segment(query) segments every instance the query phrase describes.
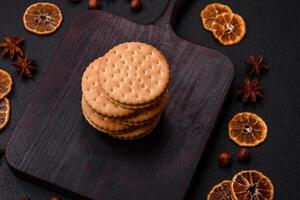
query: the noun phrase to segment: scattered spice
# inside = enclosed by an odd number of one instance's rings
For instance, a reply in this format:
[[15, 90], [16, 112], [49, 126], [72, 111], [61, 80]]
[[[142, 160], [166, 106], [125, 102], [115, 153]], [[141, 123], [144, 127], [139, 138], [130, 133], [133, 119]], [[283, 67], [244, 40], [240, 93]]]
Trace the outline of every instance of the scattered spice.
[[50, 199], [53, 200], [59, 200], [61, 199], [57, 196], [54, 196]]
[[222, 152], [218, 155], [218, 159], [220, 167], [225, 168], [231, 166], [232, 157], [230, 153], [228, 152]]
[[31, 61], [27, 55], [24, 58], [20, 57], [17, 58], [17, 62], [13, 64], [17, 69], [21, 76], [22, 77], [27, 78], [31, 78], [32, 76], [32, 74], [35, 69], [34, 64], [35, 66], [34, 61]]
[[142, 5], [141, 0], [131, 0], [131, 4], [130, 5], [132, 10], [133, 10], [137, 11], [142, 9]]
[[23, 56], [23, 52], [21, 48], [22, 42], [23, 44], [24, 39], [20, 37], [3, 37], [3, 41], [4, 42], [0, 43], [0, 47], [2, 52], [2, 56], [3, 58], [9, 54], [10, 58], [10, 60], [12, 60], [16, 57], [14, 56]]
[[[31, 78], [35, 67], [34, 66], [34, 62], [30, 60], [28, 56], [23, 57], [24, 54], [22, 48], [21, 50], [21, 45], [24, 41], [24, 39], [20, 37], [3, 37], [3, 41], [0, 45], [0, 49], [2, 50], [2, 56], [4, 57], [9, 54], [12, 62], [17, 55], [17, 61], [13, 64], [17, 69], [23, 78], [24, 77]], [[8, 82], [12, 83], [12, 79], [8, 73], [2, 70], [0, 70], [0, 89], [6, 87], [7, 83], [6, 79]], [[0, 98], [1, 98], [7, 94], [0, 94]], [[11, 86], [11, 85], [8, 88], [10, 92]], [[3, 75], [7, 75], [4, 78]], [[9, 78], [5, 78], [8, 77], [9, 75]]]
[[101, 5], [100, 0], [88, 0], [88, 9], [99, 9]]
[[264, 63], [263, 62], [263, 56], [261, 55], [257, 56], [251, 56], [246, 60], [246, 64], [250, 67], [250, 71], [249, 74], [250, 76], [254, 74], [259, 78], [261, 74], [261, 72], [268, 69], [268, 65]]
[[242, 96], [243, 102], [246, 102], [251, 101], [249, 102], [254, 103], [257, 101], [258, 97], [263, 97], [263, 87], [262, 87], [257, 79], [251, 80], [248, 78], [246, 78], [243, 83], [237, 86], [236, 91], [236, 95], [241, 96]]
[[238, 151], [237, 156], [237, 160], [241, 162], [249, 162], [250, 160], [251, 154], [250, 150], [249, 150], [245, 148], [242, 148]]

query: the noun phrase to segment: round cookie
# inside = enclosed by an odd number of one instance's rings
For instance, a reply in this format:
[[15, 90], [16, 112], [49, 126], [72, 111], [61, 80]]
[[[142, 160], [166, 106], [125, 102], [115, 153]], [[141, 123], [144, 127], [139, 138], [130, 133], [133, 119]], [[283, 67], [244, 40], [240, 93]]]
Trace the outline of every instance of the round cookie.
[[87, 116], [83, 110], [83, 115], [88, 123], [94, 128], [99, 131], [106, 133], [109, 132], [111, 134], [119, 134], [123, 132], [113, 132], [102, 129], [93, 123]]
[[98, 81], [98, 74], [99, 62], [102, 58], [97, 58], [99, 59], [94, 60], [87, 68], [84, 73], [82, 79], [82, 89], [83, 95], [86, 100], [93, 110], [97, 111], [98, 113], [108, 117], [122, 117], [127, 116], [134, 113], [134, 110], [124, 108], [114, 104], [110, 101], [107, 98], [103, 93]]
[[86, 100], [82, 97], [81, 105], [82, 107], [83, 113], [88, 122], [90, 122], [95, 126], [99, 129], [104, 132], [109, 132], [114, 134], [121, 133], [125, 133], [132, 130], [135, 127], [116, 122], [108, 118], [102, 116], [92, 109], [88, 104]]
[[114, 104], [123, 108], [126, 108], [132, 110], [136, 110], [149, 109], [147, 108], [151, 107], [157, 103], [161, 98], [161, 97], [158, 98], [154, 101], [147, 104], [133, 105], [129, 105], [121, 104], [112, 99], [108, 96], [105, 93], [106, 98]]
[[158, 117], [161, 113], [162, 112], [164, 107], [167, 102], [168, 98], [168, 92], [165, 92], [162, 97], [155, 105], [148, 109], [142, 111], [138, 114], [132, 117], [123, 119], [124, 120], [120, 120], [120, 123], [122, 123], [130, 125], [141, 125], [146, 124], [150, 122], [154, 119]]
[[98, 72], [99, 76], [98, 76], [100, 84], [103, 90], [108, 97], [121, 105], [133, 106], [146, 105], [151, 104], [165, 92], [168, 86], [170, 75], [170, 69], [167, 60], [161, 52], [152, 46], [144, 43], [136, 42], [126, 42], [118, 45], [108, 51], [100, 61], [100, 65]]
[[157, 125], [159, 123], [160, 117], [156, 119], [151, 123], [143, 126], [140, 126], [130, 132], [128, 132], [124, 134], [116, 134], [106, 133], [109, 135], [117, 139], [126, 140], [131, 140], [138, 139], [147, 135], [153, 131], [153, 130]]
[[156, 127], [159, 122], [160, 117], [159, 117], [154, 120], [149, 124], [142, 126], [138, 126], [133, 129], [130, 131], [121, 131], [119, 132], [109, 131], [105, 129], [101, 128], [97, 125], [93, 123], [93, 121], [89, 118], [85, 112], [84, 108], [83, 110], [83, 114], [88, 123], [94, 128], [101, 132], [105, 133], [114, 138], [124, 140], [132, 140], [137, 139], [143, 137], [147, 135]]

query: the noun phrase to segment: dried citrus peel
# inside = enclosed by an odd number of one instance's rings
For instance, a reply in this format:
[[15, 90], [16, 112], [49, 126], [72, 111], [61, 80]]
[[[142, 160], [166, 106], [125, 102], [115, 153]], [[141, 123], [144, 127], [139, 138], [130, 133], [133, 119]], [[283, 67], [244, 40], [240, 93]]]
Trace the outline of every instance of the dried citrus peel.
[[217, 16], [212, 26], [213, 32], [214, 37], [222, 44], [226, 46], [231, 45], [233, 45], [239, 43], [244, 37], [246, 33], [246, 25], [242, 17], [239, 15], [232, 13], [224, 13], [222, 14]]
[[273, 184], [271, 180], [267, 176], [260, 172], [255, 170], [245, 170], [241, 171], [234, 176], [231, 181], [229, 180], [225, 180], [220, 183], [216, 185], [212, 188], [207, 196], [207, 200], [263, 200], [274, 200], [275, 193]]
[[11, 77], [9, 73], [5, 71], [0, 69], [0, 99], [1, 99], [9, 94], [12, 88], [12, 86], [13, 82]]
[[231, 181], [229, 180], [225, 180], [220, 183], [216, 185], [212, 188], [207, 196], [207, 200], [220, 200], [222, 199], [227, 200], [231, 200]]
[[215, 3], [207, 5], [202, 11], [201, 10], [200, 17], [201, 17], [204, 28], [210, 31], [213, 31], [213, 27], [212, 26], [217, 16], [223, 13], [228, 13], [226, 12], [232, 13], [232, 11], [230, 7], [226, 5], [218, 3]]
[[200, 14], [204, 28], [212, 32], [214, 36], [219, 42], [225, 46], [233, 45], [239, 43], [244, 37], [246, 33], [246, 23], [240, 15], [234, 13], [229, 6], [218, 3], [214, 3], [208, 5], [202, 10]]
[[8, 99], [6, 98], [4, 98], [0, 100], [0, 130], [2, 130], [7, 124], [9, 119], [10, 113], [10, 104]]
[[243, 112], [235, 115], [228, 124], [229, 134], [230, 139], [232, 140], [239, 145], [242, 146], [252, 147], [258, 145], [266, 140], [267, 136], [267, 133], [268, 129], [266, 124], [262, 118], [257, 115], [253, 113], [247, 112]]
[[33, 33], [40, 35], [44, 35], [52, 33], [56, 31], [59, 27], [60, 26], [63, 19], [62, 13], [58, 6], [52, 3], [43, 2], [39, 2], [29, 6], [26, 10], [23, 16], [23, 22], [26, 29], [27, 30]]
[[233, 177], [231, 185], [232, 197], [233, 200], [241, 200], [239, 199], [248, 200], [258, 200], [262, 199], [267, 200], [273, 200], [274, 198], [274, 187], [270, 179], [262, 173], [255, 170], [245, 170], [247, 171], [242, 171], [238, 173]]

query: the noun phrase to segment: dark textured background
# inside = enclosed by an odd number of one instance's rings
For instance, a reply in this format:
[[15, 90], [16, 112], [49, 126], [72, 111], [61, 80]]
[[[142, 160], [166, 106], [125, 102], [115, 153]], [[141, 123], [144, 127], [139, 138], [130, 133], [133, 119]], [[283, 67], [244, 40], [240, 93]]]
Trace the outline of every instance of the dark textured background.
[[[223, 110], [215, 127], [213, 136], [208, 144], [203, 160], [204, 165], [200, 165], [185, 199], [205, 199], [207, 193], [212, 185], [224, 179], [229, 179], [238, 171], [244, 169], [256, 169], [262, 171], [272, 179], [276, 189], [276, 199], [299, 200], [300, 196], [299, 192], [300, 188], [300, 138], [299, 134], [300, 114], [300, 60], [299, 56], [300, 50], [299, 28], [300, 24], [300, 4], [298, 0], [285, 1], [281, 0], [258, 0], [246, 1], [236, 0], [218, 1], [228, 4], [236, 12], [243, 16], [247, 24], [247, 36], [241, 44], [231, 47], [223, 47], [216, 42], [211, 35], [203, 29], [199, 20], [199, 12], [207, 4], [214, 1], [202, 0], [190, 0], [182, 10], [182, 15], [178, 17], [175, 30], [179, 36], [185, 39], [222, 52], [231, 58], [236, 67], [236, 81], [241, 81], [247, 70], [244, 60], [251, 54], [263, 54], [270, 67], [269, 72], [262, 77], [262, 83], [265, 88], [265, 98], [259, 103], [255, 105], [244, 105], [235, 98], [232, 91], [228, 95]], [[48, 36], [37, 36], [29, 33], [24, 30], [21, 18], [26, 7], [36, 1], [28, 0], [24, 1], [10, 0], [2, 0], [0, 6], [0, 37], [18, 35], [24, 37], [26, 41], [25, 48], [27, 54], [38, 62], [38, 72], [32, 80], [25, 80], [20, 79], [8, 60], [0, 60], [0, 68], [9, 71], [14, 79], [14, 89], [10, 96], [12, 107], [12, 114], [10, 122], [7, 128], [0, 133], [0, 147], [4, 148], [12, 132], [25, 109], [33, 91], [55, 53], [73, 18], [78, 14], [86, 10], [86, 0], [78, 4], [73, 4], [66, 0], [50, 1], [57, 3], [63, 11], [64, 21], [61, 27], [55, 34]], [[231, 151], [234, 155], [239, 148], [228, 139], [227, 128], [228, 121], [236, 112], [249, 111], [256, 112], [264, 118], [269, 128], [269, 136], [265, 143], [252, 149], [253, 158], [249, 164], [244, 165], [234, 161], [232, 167], [224, 170], [219, 168], [216, 159], [218, 152], [225, 150]], [[28, 196], [32, 200], [47, 200], [55, 193], [15, 178], [10, 172], [3, 158], [0, 161], [0, 200], [18, 200], [22, 196]], [[127, 0], [103, 0], [103, 10], [122, 16], [141, 23], [149, 23], [159, 17], [165, 6], [167, 0], [144, 0], [145, 9], [140, 13], [135, 13], [130, 11]]]

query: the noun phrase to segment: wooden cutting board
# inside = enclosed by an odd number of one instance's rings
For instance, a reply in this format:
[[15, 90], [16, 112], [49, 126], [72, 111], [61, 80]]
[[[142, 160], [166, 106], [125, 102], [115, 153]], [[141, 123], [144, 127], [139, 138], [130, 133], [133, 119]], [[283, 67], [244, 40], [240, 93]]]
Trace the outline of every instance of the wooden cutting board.
[[[220, 53], [180, 39], [172, 30], [172, 23], [183, 1], [179, 0], [171, 0], [163, 17], [153, 25], [140, 25], [119, 17], [100, 11], [89, 11], [78, 16], [72, 24], [53, 60], [39, 84], [23, 116], [17, 126], [8, 144], [6, 154], [8, 163], [16, 174], [51, 188], [58, 189], [73, 195], [72, 199], [131, 200], [178, 200], [183, 199], [197, 165], [200, 159], [234, 75], [234, 69], [230, 60]], [[160, 123], [153, 133], [146, 137], [135, 141], [120, 141], [106, 136], [96, 131], [87, 123], [82, 115], [80, 103], [81, 99], [81, 79], [83, 72], [88, 64], [117, 44], [129, 41], [139, 41], [148, 43], [153, 45], [162, 51], [168, 59], [171, 69], [170, 98]]]

